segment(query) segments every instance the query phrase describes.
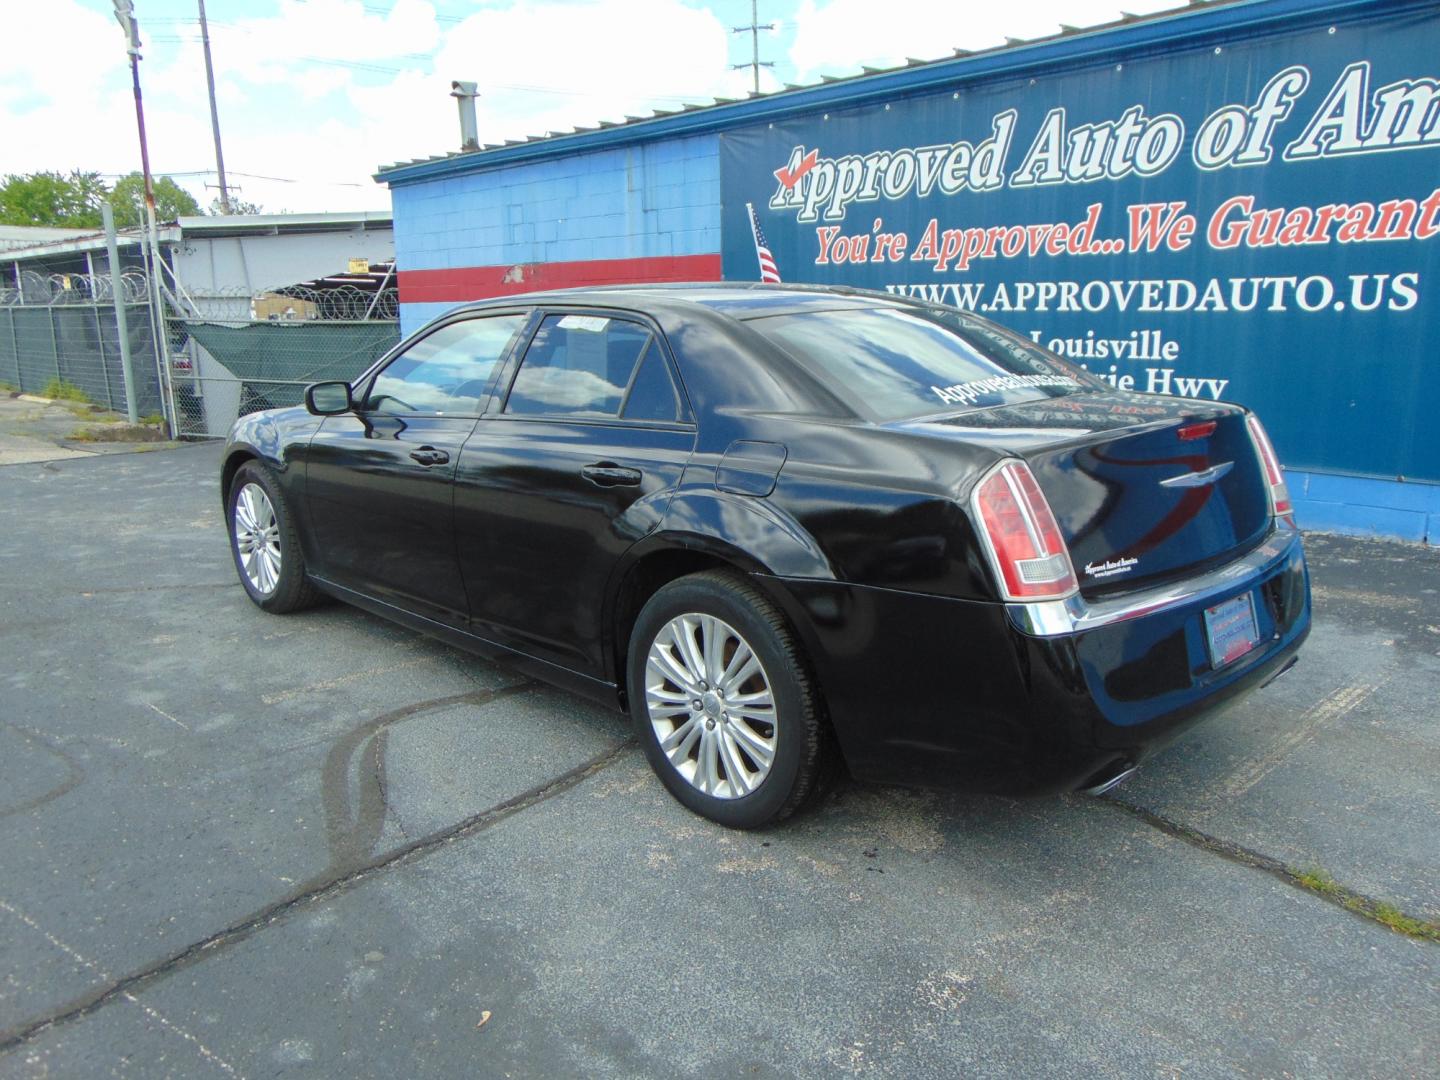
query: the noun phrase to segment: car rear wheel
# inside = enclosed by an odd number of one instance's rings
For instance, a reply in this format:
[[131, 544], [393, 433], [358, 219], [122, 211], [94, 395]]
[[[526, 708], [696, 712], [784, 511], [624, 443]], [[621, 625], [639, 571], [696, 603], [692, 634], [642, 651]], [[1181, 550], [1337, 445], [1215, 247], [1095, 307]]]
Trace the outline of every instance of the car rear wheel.
[[228, 525], [232, 553], [241, 584], [252, 601], [269, 613], [287, 613], [312, 605], [320, 595], [305, 577], [304, 559], [288, 504], [273, 474], [258, 462], [250, 461], [238, 470], [232, 483], [228, 503]]
[[660, 589], [643, 608], [632, 632], [629, 656], [629, 693], [632, 715], [650, 763], [671, 793], [693, 811], [732, 828], [756, 828], [784, 818], [801, 806], [814, 790], [826, 754], [820, 700], [800, 647], [782, 612], [742, 576], [727, 572], [708, 572], [679, 579]]

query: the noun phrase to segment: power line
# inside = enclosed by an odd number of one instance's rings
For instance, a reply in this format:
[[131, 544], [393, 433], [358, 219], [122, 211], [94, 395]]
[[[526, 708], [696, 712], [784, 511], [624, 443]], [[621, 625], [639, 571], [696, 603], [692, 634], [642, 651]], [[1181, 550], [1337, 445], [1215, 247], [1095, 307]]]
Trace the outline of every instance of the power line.
[[[305, 55], [292, 57], [303, 62], [380, 74], [399, 75], [414, 72], [416, 68], [400, 68], [363, 61]], [[517, 84], [480, 81], [479, 85], [490, 89], [515, 91], [525, 93], [543, 93], [565, 96], [594, 97], [594, 90], [532, 84]], [[687, 103], [700, 99], [713, 98], [713, 93], [697, 93], [691, 94], [645, 94], [645, 100]], [[200, 38], [175, 35], [151, 36], [151, 42], [170, 44], [199, 44]], [[430, 61], [434, 57], [421, 53], [396, 54], [421, 61]], [[231, 26], [226, 28], [252, 32], [245, 28]], [[224, 24], [211, 23], [212, 30]], [[761, 66], [774, 66], [767, 63]]]
[[[282, 177], [227, 170], [227, 177], [235, 177], [291, 184], [309, 184], [363, 188], [370, 189], [374, 184], [356, 182]], [[160, 174], [166, 177], [208, 177], [217, 175], [217, 170], [211, 168], [194, 170], [161, 170]], [[131, 174], [102, 172], [97, 174], [105, 178], [122, 178]]]
[[[292, 58], [305, 62], [383, 74], [398, 75], [412, 72], [415, 68], [400, 68], [373, 62], [304, 55]], [[594, 90], [542, 85], [482, 82], [478, 85], [492, 89], [582, 97], [593, 97]], [[675, 94], [653, 93], [644, 95], [644, 99], [685, 104], [714, 97], [713, 92], [698, 92]], [[195, 44], [201, 42], [199, 37], [173, 33], [151, 36], [153, 42], [170, 44], [183, 43]], [[221, 29], [251, 34], [256, 33], [254, 28], [231, 22], [211, 20], [208, 27], [212, 30]], [[393, 53], [397, 58], [428, 62], [434, 59], [433, 53]], [[435, 14], [436, 20], [456, 24], [464, 22], [470, 16], [446, 16]], [[391, 12], [375, 5], [362, 5], [363, 11], [387, 17]], [[198, 20], [191, 18], [171, 17], [160, 21], [195, 24]], [[759, 25], [756, 29], [774, 29], [775, 23]], [[773, 62], [760, 62], [760, 66], [773, 67]], [[752, 65], [742, 64], [732, 66], [739, 69]], [[752, 28], [738, 27], [736, 33]], [[296, 0], [305, 4], [311, 0]]]
[[[393, 8], [387, 9], [371, 4], [362, 4], [362, 10], [368, 13], [389, 17], [393, 12]], [[434, 19], [438, 22], [453, 24], [463, 23], [468, 16], [452, 16], [432, 13]], [[300, 3], [309, 3], [311, 0], [296, 0]]]
[[372, 188], [374, 183], [364, 183], [345, 181], [335, 181], [293, 178], [280, 177], [240, 172], [233, 172], [232, 175], [253, 179], [285, 183], [302, 183], [319, 184], [327, 186], [338, 186], [362, 188]]

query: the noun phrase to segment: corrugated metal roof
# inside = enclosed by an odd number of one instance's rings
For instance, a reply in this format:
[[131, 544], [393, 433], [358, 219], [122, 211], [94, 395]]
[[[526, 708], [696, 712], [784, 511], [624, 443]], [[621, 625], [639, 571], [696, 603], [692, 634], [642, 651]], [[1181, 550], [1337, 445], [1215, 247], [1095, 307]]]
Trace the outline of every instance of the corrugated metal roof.
[[[325, 213], [186, 216], [159, 228], [159, 242], [167, 244], [180, 242], [186, 234], [196, 238], [206, 239], [227, 236], [330, 232], [359, 227], [389, 229], [394, 224], [390, 211], [343, 211]], [[106, 240], [103, 231], [67, 230], [50, 230], [64, 234], [62, 238], [47, 240], [37, 238], [27, 245], [3, 250], [3, 259], [18, 261], [106, 249]], [[142, 243], [142, 232], [137, 227], [117, 229], [117, 242], [122, 248]]]
[[176, 220], [182, 232], [198, 236], [235, 235], [272, 232], [317, 232], [346, 230], [356, 227], [390, 228], [393, 223], [393, 214], [388, 211], [341, 211], [337, 212], [183, 216]]
[[38, 226], [0, 225], [0, 252], [29, 248], [37, 244], [76, 238], [85, 235], [89, 230], [84, 229]]
[[[4, 260], [22, 262], [33, 259], [43, 259], [66, 254], [103, 251], [108, 247], [105, 235], [102, 231], [74, 230], [74, 237], [64, 239], [38, 242], [26, 247], [6, 250], [0, 256]], [[143, 242], [143, 234], [139, 228], [117, 228], [117, 245], [122, 249], [139, 245]], [[159, 239], [162, 244], [177, 242], [181, 235], [176, 226], [159, 226]]]

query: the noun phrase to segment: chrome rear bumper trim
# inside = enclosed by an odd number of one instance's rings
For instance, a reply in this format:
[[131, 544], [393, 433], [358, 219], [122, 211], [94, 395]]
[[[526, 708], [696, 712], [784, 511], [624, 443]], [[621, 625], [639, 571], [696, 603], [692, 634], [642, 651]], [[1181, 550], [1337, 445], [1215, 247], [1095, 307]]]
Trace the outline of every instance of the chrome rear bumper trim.
[[1301, 542], [1298, 530], [1280, 525], [1260, 545], [1233, 561], [1199, 576], [1152, 589], [1094, 602], [1087, 602], [1077, 593], [1063, 600], [1006, 604], [1006, 611], [1011, 623], [1021, 632], [1032, 637], [1050, 637], [1075, 634], [1220, 596], [1247, 579], [1261, 576], [1300, 555]]

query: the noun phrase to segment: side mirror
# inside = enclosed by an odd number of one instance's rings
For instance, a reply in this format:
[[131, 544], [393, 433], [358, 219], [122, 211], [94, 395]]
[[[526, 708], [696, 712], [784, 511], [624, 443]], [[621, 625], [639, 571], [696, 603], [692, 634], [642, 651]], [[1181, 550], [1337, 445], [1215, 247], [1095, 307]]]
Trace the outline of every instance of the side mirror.
[[351, 411], [353, 407], [350, 385], [342, 381], [316, 382], [305, 389], [305, 402], [307, 410], [314, 415], [323, 416], [339, 415]]

